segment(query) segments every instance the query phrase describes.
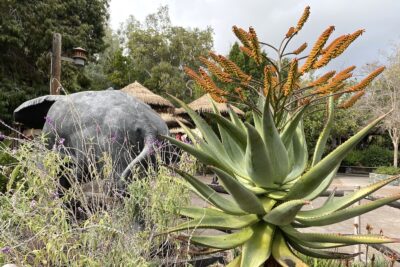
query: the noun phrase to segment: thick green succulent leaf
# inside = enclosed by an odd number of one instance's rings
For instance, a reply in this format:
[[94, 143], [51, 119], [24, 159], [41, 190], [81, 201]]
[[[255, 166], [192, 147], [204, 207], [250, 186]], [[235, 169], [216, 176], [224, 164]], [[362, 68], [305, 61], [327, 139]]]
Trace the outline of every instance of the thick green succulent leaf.
[[296, 218], [298, 222], [304, 225], [309, 226], [321, 226], [328, 225], [344, 221], [351, 218], [355, 217], [373, 210], [392, 202], [400, 199], [400, 194], [398, 194], [393, 196], [384, 198], [378, 200], [372, 201], [368, 203], [345, 209], [337, 211], [332, 213], [326, 214], [321, 216], [309, 217], [302, 219]]
[[304, 247], [314, 249], [328, 249], [342, 247], [347, 246], [347, 244], [342, 243], [338, 243], [320, 242], [310, 242], [294, 238], [294, 237], [288, 235], [287, 238], [289, 240], [292, 242], [295, 242]]
[[189, 207], [183, 207], [185, 208], [180, 208], [179, 213], [181, 215], [190, 218], [194, 219], [198, 219], [202, 218], [206, 216], [218, 216], [226, 214], [222, 211], [215, 209], [209, 208]]
[[252, 226], [254, 233], [252, 236], [243, 246], [241, 258], [241, 267], [252, 267], [261, 265], [270, 257], [271, 253], [272, 238], [274, 237], [275, 226], [265, 223], [261, 222], [257, 224]]
[[310, 193], [304, 197], [304, 199], [313, 200], [318, 197], [324, 192], [328, 189], [334, 178], [335, 178], [340, 165], [338, 165], [324, 178], [326, 179], [322, 180], [320, 184]]
[[324, 152], [327, 141], [334, 123], [334, 96], [331, 95], [328, 100], [328, 111], [327, 120], [321, 133], [318, 139], [315, 149], [311, 166], [315, 166], [321, 159]]
[[273, 167], [274, 172], [274, 176], [271, 177], [274, 183], [281, 184], [284, 180], [291, 170], [290, 169], [288, 154], [286, 149], [275, 126], [271, 112], [268, 103], [265, 103], [263, 113], [262, 119], [263, 129], [262, 136], [266, 146], [270, 161]]
[[309, 201], [305, 200], [292, 200], [281, 204], [273, 209], [263, 217], [263, 220], [267, 222], [271, 223], [275, 225], [287, 225], [291, 223], [295, 218], [295, 217], [298, 212], [302, 207], [304, 205], [309, 203]]
[[350, 193], [342, 197], [338, 198], [334, 198], [330, 201], [325, 203], [322, 207], [316, 209], [305, 211], [300, 211], [297, 216], [299, 218], [305, 218], [317, 216], [334, 212], [338, 210], [346, 208], [376, 191], [393, 181], [400, 178], [400, 174], [375, 183], [368, 186], [362, 188], [352, 193]]
[[246, 213], [233, 201], [229, 199], [223, 197], [207, 185], [202, 182], [193, 176], [178, 169], [172, 167], [168, 167], [175, 171], [194, 187], [199, 194], [207, 201], [211, 203], [216, 207], [230, 214], [242, 215]]
[[240, 229], [254, 224], [258, 222], [259, 218], [254, 214], [238, 216], [229, 215], [224, 213], [224, 215], [214, 216], [205, 216], [201, 218], [188, 221], [170, 229], [166, 232], [168, 233], [185, 230], [195, 229], [199, 228], [200, 229], [207, 229], [230, 230]]
[[275, 167], [272, 162], [271, 158], [267, 151], [263, 141], [261, 137], [255, 128], [249, 124], [245, 124], [247, 131], [247, 146], [245, 158], [246, 168], [248, 175], [256, 185], [266, 188], [271, 188], [275, 186], [273, 181], [276, 181], [276, 176], [274, 171]]
[[209, 117], [214, 121], [230, 135], [236, 142], [244, 152], [246, 148], [246, 132], [241, 129], [241, 127], [236, 125], [230, 121], [223, 117], [217, 114], [209, 113], [207, 113], [208, 118]]
[[302, 233], [298, 231], [291, 226], [284, 226], [280, 228], [288, 235], [292, 236], [296, 239], [311, 242], [343, 243], [348, 245], [363, 244], [377, 244], [398, 242], [398, 239], [389, 238], [381, 235], [348, 235], [325, 233]]
[[186, 104], [182, 101], [177, 98], [170, 95], [171, 99], [172, 97], [173, 102], [177, 103], [186, 111], [200, 131], [207, 142], [216, 154], [218, 154], [222, 156], [226, 156], [226, 153], [224, 148], [218, 137], [211, 127], [208, 125], [206, 121], [202, 119], [199, 115]]
[[348, 259], [353, 258], [358, 255], [361, 253], [355, 253], [353, 254], [330, 251], [319, 250], [307, 248], [300, 245], [296, 242], [290, 241], [289, 243], [292, 248], [304, 255], [315, 258], [330, 259]]
[[301, 108], [292, 118], [288, 121], [286, 126], [281, 134], [281, 138], [283, 143], [287, 150], [289, 149], [290, 145], [300, 122], [302, 121], [303, 115], [306, 110], [308, 106], [309, 105], [306, 105]]
[[203, 235], [199, 236], [191, 236], [190, 241], [196, 244], [201, 245], [212, 248], [224, 249], [228, 249], [235, 248], [241, 245], [250, 239], [253, 235], [253, 231], [251, 227], [247, 227], [242, 230], [231, 234], [227, 234], [208, 236]]
[[175, 145], [185, 151], [194, 156], [203, 163], [209, 165], [221, 166], [221, 164], [212, 156], [208, 153], [201, 150], [192, 145], [184, 143], [173, 138], [169, 136], [162, 136], [163, 138], [167, 140], [174, 145]]
[[228, 265], [225, 266], [227, 267], [240, 267], [241, 259], [241, 255], [238, 256], [231, 261]]
[[210, 167], [218, 176], [222, 182], [225, 188], [236, 202], [240, 208], [244, 211], [248, 213], [261, 215], [266, 214], [262, 204], [256, 195], [246, 188], [239, 182], [235, 178], [231, 176], [227, 173], [219, 169], [214, 167]]
[[197, 147], [198, 142], [201, 138], [196, 134], [189, 128], [184, 124], [180, 121], [178, 120], [176, 121], [185, 132], [188, 136], [194, 145]]
[[243, 132], [247, 131], [246, 130], [245, 126], [243, 122], [239, 117], [233, 110], [228, 104], [228, 106], [229, 110], [228, 110], [231, 121], [237, 126], [241, 129], [242, 129]]
[[301, 267], [306, 267], [307, 265], [303, 262], [292, 252], [290, 248], [287, 244], [285, 239], [280, 231], [276, 231], [273, 241], [272, 250], [272, 255], [275, 260], [283, 267], [294, 267], [292, 266]]
[[294, 135], [293, 136], [291, 144], [288, 149], [289, 162], [293, 168], [284, 181], [285, 184], [292, 181], [300, 176], [305, 170], [307, 166], [308, 162], [308, 151], [304, 132], [303, 123], [300, 121]]
[[315, 190], [320, 184], [325, 177], [334, 170], [341, 161], [358, 143], [360, 141], [367, 135], [369, 131], [381, 121], [386, 115], [386, 114], [376, 119], [361, 130], [355, 135], [349, 139], [316, 164], [316, 165], [304, 174], [292, 187], [287, 195], [287, 199], [296, 199], [303, 198]]
[[262, 131], [262, 117], [254, 111], [253, 110], [252, 114], [254, 122], [254, 127], [255, 127], [257, 131], [261, 133]]

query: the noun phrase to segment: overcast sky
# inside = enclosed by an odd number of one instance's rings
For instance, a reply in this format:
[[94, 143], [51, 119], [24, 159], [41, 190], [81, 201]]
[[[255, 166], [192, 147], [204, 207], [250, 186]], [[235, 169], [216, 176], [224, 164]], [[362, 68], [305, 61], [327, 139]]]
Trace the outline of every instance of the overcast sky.
[[400, 0], [243, 0], [126, 0], [110, 0], [110, 25], [114, 30], [131, 15], [142, 22], [147, 14], [154, 13], [160, 5], [168, 5], [172, 24], [187, 27], [205, 28], [210, 25], [214, 30], [214, 47], [217, 52], [225, 54], [236, 39], [231, 31], [231, 27], [235, 25], [245, 28], [252, 26], [256, 29], [260, 40], [277, 45], [290, 26], [295, 26], [305, 6], [309, 5], [311, 9], [311, 14], [308, 22], [292, 44], [293, 48], [305, 41], [311, 46], [321, 32], [330, 25], [337, 27], [331, 38], [346, 33], [351, 33], [358, 29], [365, 29], [366, 31], [343, 55], [332, 62], [332, 68], [340, 68], [355, 64], [361, 67], [363, 64], [381, 59], [383, 53], [390, 51], [394, 44], [400, 44]]

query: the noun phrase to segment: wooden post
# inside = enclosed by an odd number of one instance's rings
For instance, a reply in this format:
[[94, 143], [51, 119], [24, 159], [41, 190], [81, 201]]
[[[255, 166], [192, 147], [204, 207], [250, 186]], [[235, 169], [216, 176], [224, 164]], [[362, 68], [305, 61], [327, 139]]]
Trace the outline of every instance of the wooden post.
[[[357, 235], [361, 234], [361, 216], [358, 216], [354, 217], [354, 234]], [[361, 251], [361, 245], [357, 244], [359, 245], [354, 245], [354, 253], [360, 253]], [[361, 262], [361, 255], [359, 255], [355, 257], [355, 259], [356, 261]], [[361, 200], [360, 200], [355, 203], [354, 202], [354, 206], [358, 206], [361, 205]], [[358, 191], [360, 188], [360, 186], [356, 186], [354, 189], [354, 191]]]
[[61, 51], [62, 43], [61, 34], [57, 33], [54, 33], [53, 36], [52, 48], [51, 67], [50, 91], [51, 96], [52, 95], [56, 95], [60, 94], [61, 78]]

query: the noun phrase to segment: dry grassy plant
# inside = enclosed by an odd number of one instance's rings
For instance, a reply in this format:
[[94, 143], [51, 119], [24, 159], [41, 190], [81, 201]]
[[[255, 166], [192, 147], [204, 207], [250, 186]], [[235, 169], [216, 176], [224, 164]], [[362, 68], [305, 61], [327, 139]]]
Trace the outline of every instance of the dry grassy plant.
[[[95, 168], [91, 169], [93, 180], [85, 185], [76, 183], [59, 198], [60, 189], [59, 178], [61, 174], [73, 180], [75, 171], [71, 166], [70, 158], [61, 156], [57, 147], [52, 150], [46, 149], [41, 140], [29, 141], [19, 140], [21, 144], [18, 149], [3, 148], [3, 153], [7, 153], [16, 159], [16, 163], [1, 170], [13, 169], [12, 173], [7, 172], [8, 181], [6, 193], [0, 193], [0, 265], [6, 263], [14, 263], [20, 266], [113, 266], [117, 264], [123, 266], [147, 266], [175, 260], [177, 256], [178, 244], [164, 237], [156, 237], [154, 233], [163, 231], [168, 227], [176, 224], [178, 207], [187, 204], [188, 194], [186, 187], [179, 183], [166, 167], [150, 168], [144, 176], [137, 171], [134, 176], [135, 182], [129, 184], [126, 191], [128, 197], [122, 198], [110, 193], [113, 188], [106, 187], [103, 178], [111, 175], [113, 164], [106, 152], [100, 160], [103, 167], [99, 170]], [[184, 155], [180, 166], [191, 173], [194, 163]], [[73, 211], [67, 207], [79, 203]], [[186, 258], [185, 254], [180, 252], [179, 258]], [[158, 149], [155, 153], [159, 159]]]

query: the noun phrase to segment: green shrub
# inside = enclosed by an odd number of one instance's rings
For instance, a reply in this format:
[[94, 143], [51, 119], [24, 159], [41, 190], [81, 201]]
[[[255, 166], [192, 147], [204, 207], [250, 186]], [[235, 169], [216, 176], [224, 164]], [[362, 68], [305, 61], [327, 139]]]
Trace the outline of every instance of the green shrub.
[[391, 166], [380, 166], [382, 167], [378, 167], [374, 172], [379, 174], [396, 175], [400, 174], [400, 168], [398, 168]]
[[372, 145], [362, 151], [363, 153], [361, 164], [364, 166], [374, 167], [383, 166], [388, 166], [392, 165], [393, 161], [393, 151], [387, 149], [376, 145]]
[[346, 158], [342, 161], [342, 165], [347, 166], [361, 166], [370, 167], [387, 166], [393, 164], [393, 151], [376, 145], [372, 145], [362, 150], [354, 150], [350, 152]]
[[347, 166], [359, 166], [363, 164], [361, 164], [363, 157], [363, 151], [358, 150], [354, 150], [350, 152], [349, 153], [343, 161], [342, 160], [342, 165]]

